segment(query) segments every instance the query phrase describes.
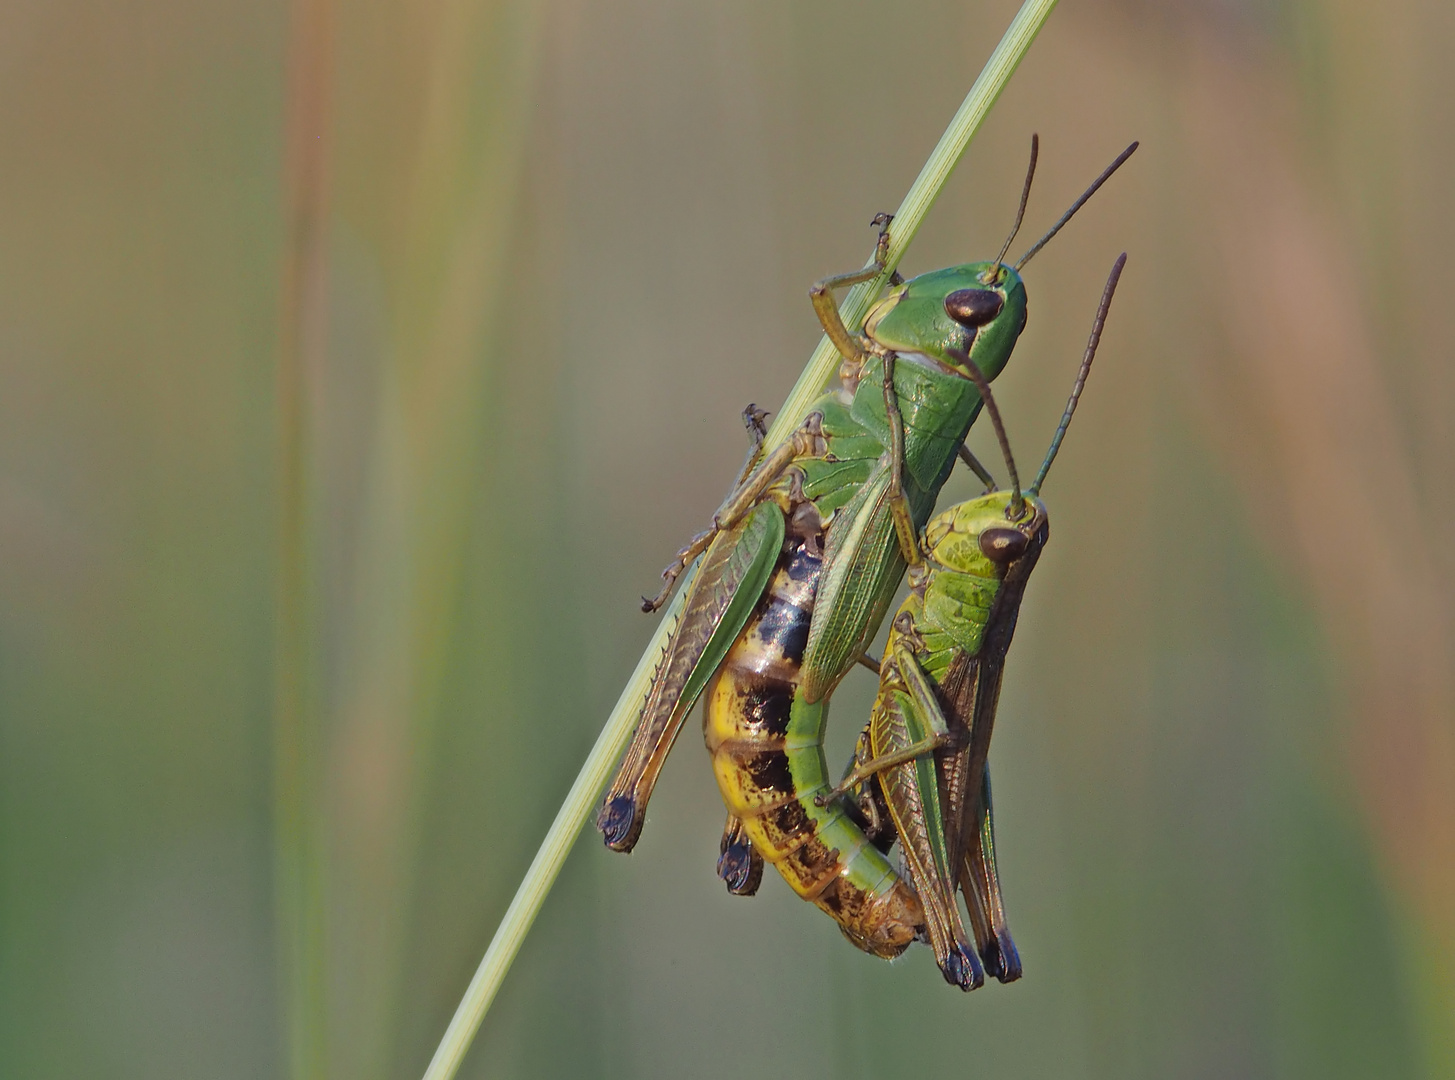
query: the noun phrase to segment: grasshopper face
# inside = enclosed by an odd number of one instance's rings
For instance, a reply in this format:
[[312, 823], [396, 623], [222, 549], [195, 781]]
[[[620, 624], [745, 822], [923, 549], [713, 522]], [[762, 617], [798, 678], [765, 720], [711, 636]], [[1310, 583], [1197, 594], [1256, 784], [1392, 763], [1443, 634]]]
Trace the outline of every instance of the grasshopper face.
[[999, 263], [978, 262], [947, 268], [915, 277], [878, 303], [867, 316], [863, 332], [876, 344], [901, 354], [922, 354], [963, 375], [967, 372], [954, 353], [968, 354], [987, 380], [996, 378], [1005, 365], [1027, 320], [1027, 296], [1021, 277], [1014, 269]]
[[1001, 577], [1009, 566], [1028, 552], [1045, 544], [1048, 521], [1045, 505], [1036, 497], [1026, 497], [1018, 520], [1010, 517], [1011, 491], [996, 491], [955, 506], [932, 519], [924, 530], [923, 549], [931, 564], [952, 571], [987, 578]]

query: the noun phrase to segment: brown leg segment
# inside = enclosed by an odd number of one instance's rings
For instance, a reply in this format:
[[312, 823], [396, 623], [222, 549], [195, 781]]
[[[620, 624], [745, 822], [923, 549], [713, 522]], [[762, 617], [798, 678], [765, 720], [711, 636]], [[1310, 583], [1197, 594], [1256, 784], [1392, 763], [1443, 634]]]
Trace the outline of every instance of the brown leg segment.
[[880, 228], [873, 264], [860, 270], [823, 278], [810, 288], [810, 298], [824, 331], [845, 358], [862, 359], [865, 354], [863, 348], [846, 327], [833, 296], [833, 290], [854, 285], [872, 279], [882, 272], [886, 261], [889, 242], [888, 227], [894, 215], [879, 213], [870, 224]]
[[696, 535], [678, 554], [676, 558], [663, 572], [664, 587], [655, 598], [642, 597], [642, 610], [649, 613], [658, 610], [666, 601], [677, 579], [689, 564], [706, 550], [721, 531], [734, 527], [759, 501], [768, 488], [779, 479], [787, 467], [799, 456], [810, 456], [822, 449], [821, 415], [816, 412], [809, 415], [797, 431], [768, 455], [734, 491], [715, 513], [712, 528]]

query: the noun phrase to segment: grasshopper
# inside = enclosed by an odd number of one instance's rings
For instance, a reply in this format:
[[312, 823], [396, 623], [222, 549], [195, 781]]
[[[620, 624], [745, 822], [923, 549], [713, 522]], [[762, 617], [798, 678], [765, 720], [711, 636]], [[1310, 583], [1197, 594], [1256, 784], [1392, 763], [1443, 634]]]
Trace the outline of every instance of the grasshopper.
[[[1124, 253], [1111, 270], [1072, 392], [1038, 474], [1024, 495], [1002, 421], [987, 381], [971, 368], [997, 434], [1010, 478], [1009, 490], [992, 490], [938, 514], [924, 529], [915, 560], [909, 567], [910, 594], [894, 616], [881, 665], [880, 687], [869, 722], [857, 744], [854, 766], [837, 788], [817, 796], [816, 805], [825, 806], [845, 792], [855, 792], [871, 838], [893, 831], [923, 910], [929, 940], [946, 980], [970, 990], [982, 982], [981, 966], [1004, 983], [1020, 978], [1022, 967], [1006, 922], [995, 859], [993, 817], [987, 756], [1007, 656], [1027, 582], [1048, 539], [1048, 515], [1038, 493], [1061, 445], [1085, 383], [1125, 259]], [[955, 893], [964, 894], [974, 933], [975, 950], [969, 949]]]
[[[961, 265], [902, 281], [868, 313], [861, 333], [850, 334], [833, 299], [833, 290], [872, 278], [884, 268], [890, 219], [884, 214], [874, 260], [865, 270], [824, 278], [809, 293], [824, 330], [842, 354], [841, 386], [817, 398], [788, 440], [750, 467], [715, 515], [711, 527], [688, 544], [664, 573], [665, 587], [644, 609], [660, 608], [681, 572], [701, 558], [629, 745], [597, 820], [609, 848], [628, 852], [638, 839], [653, 786], [686, 714], [720, 669], [733, 645], [754, 629], [783, 572], [802, 574], [795, 597], [804, 616], [792, 619], [779, 653], [792, 668], [789, 711], [799, 716], [793, 737], [819, 747], [827, 697], [873, 639], [908, 563], [917, 559], [917, 538], [958, 455], [973, 462], [962, 444], [983, 402], [972, 373], [991, 380], [1003, 369], [1026, 322], [1026, 291], [1019, 272], [1137, 147], [1134, 142], [1013, 267], [1002, 262], [1022, 219], [1034, 171], [1036, 141], [1015, 225], [995, 260]], [[892, 890], [884, 881], [846, 880], [844, 896], [824, 897], [830, 883], [816, 878], [803, 894], [822, 903], [860, 946], [887, 956], [906, 945], [875, 939], [860, 916]], [[747, 892], [762, 868], [743, 821], [730, 817], [720, 871], [735, 891]], [[807, 791], [816, 786], [806, 757], [791, 787]], [[845, 842], [862, 848], [862, 833], [851, 823]], [[776, 781], [795, 769], [785, 759], [774, 764]], [[779, 786], [773, 800], [796, 801]]]

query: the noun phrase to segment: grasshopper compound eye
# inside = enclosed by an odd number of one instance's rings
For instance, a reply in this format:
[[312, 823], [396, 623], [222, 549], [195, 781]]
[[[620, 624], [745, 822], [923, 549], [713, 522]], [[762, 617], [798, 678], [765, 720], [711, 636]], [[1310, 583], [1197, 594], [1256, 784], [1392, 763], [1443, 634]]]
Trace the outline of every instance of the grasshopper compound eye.
[[951, 319], [968, 329], [975, 329], [992, 321], [1001, 311], [1004, 301], [1000, 293], [993, 290], [977, 289], [961, 289], [950, 293], [945, 297], [944, 308]]
[[1004, 565], [1020, 557], [1026, 550], [1029, 539], [1020, 529], [1004, 527], [990, 527], [981, 532], [978, 539], [979, 546], [984, 555], [997, 565]]

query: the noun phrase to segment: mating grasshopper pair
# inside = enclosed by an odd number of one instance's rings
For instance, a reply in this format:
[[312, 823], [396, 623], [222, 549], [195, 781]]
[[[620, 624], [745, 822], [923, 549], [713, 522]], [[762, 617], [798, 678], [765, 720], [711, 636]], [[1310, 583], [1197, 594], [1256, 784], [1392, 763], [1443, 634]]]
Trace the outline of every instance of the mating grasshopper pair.
[[[729, 815], [718, 871], [735, 894], [755, 892], [764, 860], [772, 862], [795, 891], [831, 915], [854, 944], [881, 957], [898, 956], [914, 938], [928, 936], [946, 979], [968, 990], [983, 983], [982, 961], [1003, 982], [1019, 976], [1019, 963], [1004, 924], [995, 869], [985, 757], [1000, 677], [1026, 578], [1045, 540], [1045, 512], [1034, 493], [1000, 492], [963, 443], [983, 404], [989, 405], [1010, 467], [1009, 451], [987, 384], [1003, 369], [1026, 322], [1026, 293], [1019, 271], [1135, 149], [1134, 142], [1013, 267], [1002, 262], [1024, 213], [1036, 160], [1036, 141], [1015, 225], [995, 261], [960, 265], [902, 282], [870, 311], [858, 335], [844, 327], [832, 290], [877, 276], [888, 247], [886, 215], [872, 267], [820, 281], [810, 293], [821, 323], [843, 357], [840, 386], [817, 398], [790, 437], [747, 471], [704, 533], [693, 539], [664, 574], [665, 589], [643, 608], [659, 608], [679, 575], [700, 558], [632, 739], [597, 819], [609, 847], [628, 852], [636, 842], [655, 780], [688, 711], [705, 692], [705, 736]], [[846, 783], [832, 787], [822, 748], [828, 696], [871, 643], [908, 566], [915, 591], [897, 615], [874, 712]], [[989, 493], [929, 522], [935, 500], [959, 456], [986, 482]], [[975, 928], [976, 950], [967, 946], [955, 898], [963, 888]], [[1107, 287], [1077, 391], [1084, 379], [1121, 261]], [[908, 881], [884, 854], [896, 839], [904, 850]], [[1076, 399], [1075, 393], [1041, 475], [1050, 464]]]

